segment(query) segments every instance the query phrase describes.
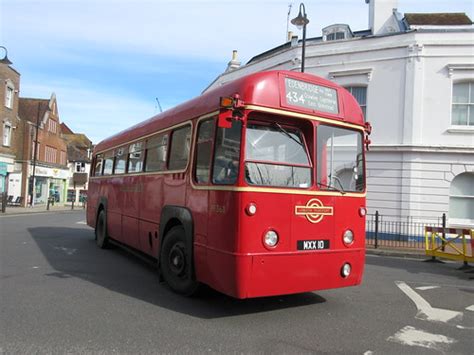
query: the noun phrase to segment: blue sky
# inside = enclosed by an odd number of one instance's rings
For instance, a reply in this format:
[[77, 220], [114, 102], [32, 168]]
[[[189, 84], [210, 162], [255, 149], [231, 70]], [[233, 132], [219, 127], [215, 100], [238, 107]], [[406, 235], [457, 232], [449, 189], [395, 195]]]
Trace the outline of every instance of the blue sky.
[[[84, 133], [95, 143], [108, 136], [158, 113], [155, 98], [159, 99], [164, 110], [196, 96], [225, 69], [234, 48], [239, 51], [239, 59], [244, 63], [254, 56], [283, 43], [286, 38], [288, 4], [293, 3], [291, 18], [296, 16], [299, 2], [286, 0], [247, 1], [211, 0], [203, 1], [159, 0], [0, 0], [0, 45], [6, 46], [14, 68], [21, 73], [20, 96], [26, 97], [49, 98], [52, 92], [56, 93], [61, 120], [77, 133]], [[306, 0], [305, 4], [309, 19], [308, 37], [319, 36], [323, 27], [335, 23], [348, 23], [352, 30], [368, 29], [368, 7], [363, 0]], [[471, 0], [398, 0], [399, 12], [465, 12], [474, 19], [474, 7]], [[298, 35], [298, 30], [290, 25], [290, 29]]]

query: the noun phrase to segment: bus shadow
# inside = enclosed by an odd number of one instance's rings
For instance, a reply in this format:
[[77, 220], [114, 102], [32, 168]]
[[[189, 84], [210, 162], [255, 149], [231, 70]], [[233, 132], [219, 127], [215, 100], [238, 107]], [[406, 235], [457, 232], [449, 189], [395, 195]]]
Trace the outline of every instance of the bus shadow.
[[242, 300], [232, 298], [215, 291], [207, 287], [203, 287], [197, 296], [189, 298], [174, 294], [165, 284], [159, 283], [156, 268], [148, 263], [117, 247], [107, 250], [101, 250], [95, 244], [93, 233], [91, 229], [81, 228], [37, 227], [29, 229], [29, 233], [51, 266], [56, 271], [45, 274], [47, 276], [62, 279], [77, 278], [100, 286], [114, 292], [138, 299], [163, 308], [195, 317], [207, 319], [235, 316], [320, 304], [326, 301], [323, 297], [312, 293]]

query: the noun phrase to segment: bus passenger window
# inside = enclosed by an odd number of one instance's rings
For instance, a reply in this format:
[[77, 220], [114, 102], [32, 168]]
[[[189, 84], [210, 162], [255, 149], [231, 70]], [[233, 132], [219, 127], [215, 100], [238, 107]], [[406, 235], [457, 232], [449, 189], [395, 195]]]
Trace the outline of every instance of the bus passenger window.
[[168, 134], [159, 134], [148, 139], [146, 143], [146, 152], [145, 171], [162, 171], [166, 170], [166, 164], [168, 141]]
[[141, 172], [143, 167], [144, 152], [143, 150], [144, 146], [144, 142], [136, 142], [138, 143], [131, 144], [129, 148], [128, 169], [128, 173], [132, 173]]
[[105, 156], [104, 162], [103, 175], [111, 175], [113, 171], [113, 167], [114, 157], [113, 151], [109, 151], [104, 154]]
[[115, 150], [115, 159], [114, 170], [114, 174], [124, 174], [125, 172], [126, 165], [127, 159], [127, 148], [125, 147], [120, 147]]
[[201, 122], [198, 129], [196, 147], [195, 177], [195, 180], [199, 183], [208, 183], [210, 178], [210, 173], [211, 157], [213, 141], [215, 122], [214, 118], [206, 121]]
[[239, 121], [234, 121], [231, 128], [218, 128], [216, 138], [213, 172], [213, 183], [218, 184], [232, 184], [236, 183], [239, 169], [240, 149], [241, 131], [242, 123]]
[[187, 126], [179, 128], [173, 131], [171, 138], [171, 142], [169, 162], [168, 166], [169, 170], [180, 170], [185, 169], [187, 165], [190, 148], [191, 132], [191, 126], [187, 124]]
[[102, 155], [97, 155], [95, 159], [94, 174], [94, 176], [101, 176], [102, 174], [103, 159]]

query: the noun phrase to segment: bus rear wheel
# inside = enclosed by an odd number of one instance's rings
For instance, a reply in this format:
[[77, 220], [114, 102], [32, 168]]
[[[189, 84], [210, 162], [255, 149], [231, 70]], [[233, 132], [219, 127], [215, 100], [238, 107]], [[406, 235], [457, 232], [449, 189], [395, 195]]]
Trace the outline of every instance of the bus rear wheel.
[[189, 254], [184, 228], [181, 226], [175, 226], [165, 236], [161, 250], [160, 261], [160, 267], [163, 278], [169, 286], [174, 292], [188, 296], [192, 295], [197, 291], [199, 284], [195, 279], [194, 274], [194, 268], [192, 262], [192, 258]]
[[99, 213], [96, 224], [95, 233], [95, 238], [97, 246], [102, 249], [106, 249], [109, 245], [107, 231], [106, 215], [105, 210], [102, 209]]

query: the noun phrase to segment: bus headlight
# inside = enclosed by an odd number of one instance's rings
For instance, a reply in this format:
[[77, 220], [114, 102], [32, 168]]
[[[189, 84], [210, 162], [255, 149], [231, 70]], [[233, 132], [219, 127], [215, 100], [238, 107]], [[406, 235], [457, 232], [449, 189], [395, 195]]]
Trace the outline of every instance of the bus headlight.
[[277, 244], [279, 239], [278, 235], [275, 231], [271, 230], [270, 230], [265, 233], [263, 241], [265, 246], [268, 247], [275, 247]]
[[351, 271], [351, 265], [349, 263], [345, 263], [341, 269], [341, 276], [345, 278], [346, 278], [350, 275]]
[[345, 231], [343, 235], [343, 241], [345, 245], [349, 245], [353, 243], [354, 239], [354, 237], [353, 232], [349, 229]]

